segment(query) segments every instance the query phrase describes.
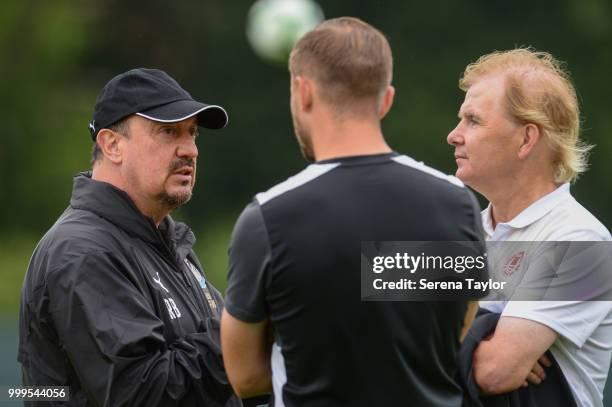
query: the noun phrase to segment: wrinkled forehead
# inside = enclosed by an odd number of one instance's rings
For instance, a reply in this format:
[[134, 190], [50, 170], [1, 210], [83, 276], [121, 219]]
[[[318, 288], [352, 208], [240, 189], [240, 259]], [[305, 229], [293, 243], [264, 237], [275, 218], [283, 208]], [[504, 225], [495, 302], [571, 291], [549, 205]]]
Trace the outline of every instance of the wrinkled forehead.
[[506, 80], [504, 75], [499, 74], [485, 77], [475, 82], [473, 85], [469, 87], [466, 93], [464, 102], [461, 107], [461, 109], [473, 108], [484, 111], [495, 110], [505, 110], [504, 107]]

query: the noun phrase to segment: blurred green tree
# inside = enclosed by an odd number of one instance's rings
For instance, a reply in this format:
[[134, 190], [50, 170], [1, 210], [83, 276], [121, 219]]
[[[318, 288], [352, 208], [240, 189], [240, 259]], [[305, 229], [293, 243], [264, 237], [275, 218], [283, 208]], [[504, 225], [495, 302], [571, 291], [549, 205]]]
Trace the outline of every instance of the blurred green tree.
[[[1, 91], [0, 180], [4, 193], [0, 213], [0, 226], [6, 235], [18, 230], [38, 235], [47, 228], [67, 204], [73, 174], [89, 167], [89, 146], [87, 127], [97, 92], [115, 74], [137, 66], [158, 67], [173, 74], [197, 99], [226, 106], [230, 115], [229, 127], [220, 131], [204, 131], [200, 140], [200, 175], [194, 200], [179, 213], [199, 230], [211, 222], [233, 219], [254, 194], [282, 180], [305, 165], [295, 144], [288, 105], [288, 74], [285, 67], [266, 65], [250, 50], [245, 37], [245, 21], [251, 1], [189, 0], [173, 3], [156, 0], [70, 2], [66, 0], [50, 2], [8, 0], [3, 3], [0, 18]], [[382, 126], [392, 147], [447, 172], [454, 172], [452, 151], [444, 139], [456, 122], [456, 114], [463, 97], [456, 84], [465, 65], [489, 51], [529, 44], [550, 52], [568, 63], [582, 102], [585, 139], [597, 145], [592, 155], [590, 171], [577, 183], [574, 192], [582, 202], [608, 225], [612, 224], [612, 193], [608, 180], [607, 157], [612, 151], [612, 117], [607, 113], [612, 84], [606, 79], [612, 62], [611, 6], [605, 0], [517, 2], [475, 0], [468, 3], [437, 0], [426, 2], [382, 2], [330, 0], [322, 3], [326, 16], [353, 15], [369, 21], [388, 35], [395, 54], [396, 104]]]

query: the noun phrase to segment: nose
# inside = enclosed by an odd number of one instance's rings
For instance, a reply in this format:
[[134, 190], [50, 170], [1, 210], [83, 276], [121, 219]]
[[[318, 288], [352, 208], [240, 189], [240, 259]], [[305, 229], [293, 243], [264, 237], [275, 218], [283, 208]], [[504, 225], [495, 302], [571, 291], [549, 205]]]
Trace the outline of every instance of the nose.
[[181, 137], [181, 142], [178, 147], [177, 154], [180, 157], [184, 157], [194, 159], [196, 159], [198, 155], [198, 149], [194, 137], [189, 134], [187, 134]]
[[447, 143], [450, 145], [457, 146], [463, 144], [464, 140], [460, 128], [461, 123], [460, 123], [448, 134], [447, 139]]

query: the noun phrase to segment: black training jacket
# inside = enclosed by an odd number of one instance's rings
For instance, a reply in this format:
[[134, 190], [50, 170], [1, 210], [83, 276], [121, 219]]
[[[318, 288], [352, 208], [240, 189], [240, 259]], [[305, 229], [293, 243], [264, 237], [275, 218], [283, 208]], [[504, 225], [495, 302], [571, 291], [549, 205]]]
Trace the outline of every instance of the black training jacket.
[[91, 180], [89, 172], [76, 175], [70, 205], [37, 246], [29, 266], [22, 291], [20, 318], [20, 338], [18, 358], [22, 365], [24, 385], [70, 385], [70, 406], [240, 406], [241, 402], [232, 392], [223, 368], [219, 337], [219, 323], [223, 302], [220, 293], [206, 281], [200, 263], [191, 248], [196, 238], [187, 226], [166, 217], [158, 229], [151, 219], [142, 215], [127, 194], [109, 184]]
[[473, 375], [473, 355], [480, 342], [494, 331], [501, 314], [491, 312], [480, 307], [477, 315], [461, 346], [458, 360], [459, 366], [457, 378], [464, 391], [464, 407], [577, 407], [576, 403], [569, 384], [565, 378], [558, 363], [550, 352], [546, 353], [552, 364], [551, 368], [546, 368], [546, 378], [541, 384], [524, 387], [502, 394], [490, 396], [481, 396]]

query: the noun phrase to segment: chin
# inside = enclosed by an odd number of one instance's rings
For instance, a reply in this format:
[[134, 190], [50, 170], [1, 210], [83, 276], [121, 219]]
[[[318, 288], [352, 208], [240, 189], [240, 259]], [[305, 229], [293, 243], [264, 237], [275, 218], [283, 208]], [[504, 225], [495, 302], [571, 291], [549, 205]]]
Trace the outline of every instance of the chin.
[[186, 203], [190, 200], [192, 196], [192, 192], [191, 188], [182, 190], [169, 192], [164, 195], [163, 199], [167, 205], [173, 207], [177, 207], [182, 205]]
[[469, 187], [473, 190], [483, 195], [484, 195], [480, 187], [480, 183], [478, 182], [478, 178], [467, 176], [465, 174], [461, 174], [457, 173], [457, 178], [463, 182], [463, 184]]
[[472, 180], [469, 176], [460, 170], [457, 170], [455, 174], [456, 177], [466, 185], [469, 186], [471, 186], [471, 182]]

